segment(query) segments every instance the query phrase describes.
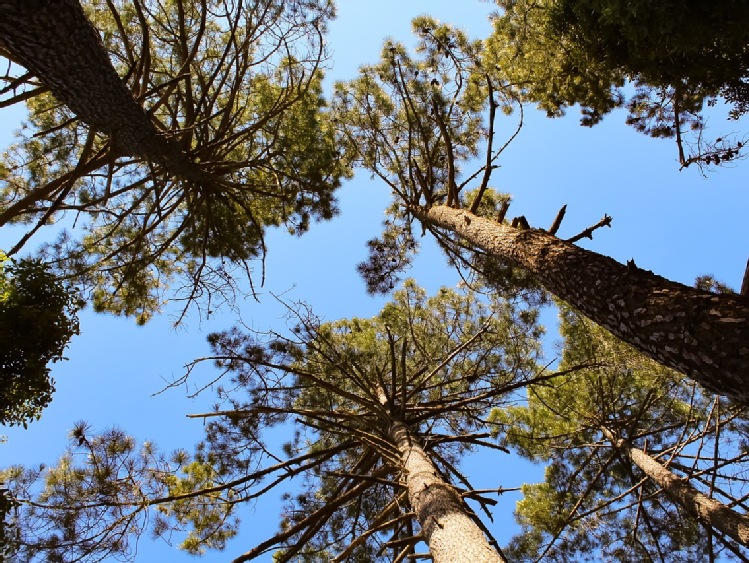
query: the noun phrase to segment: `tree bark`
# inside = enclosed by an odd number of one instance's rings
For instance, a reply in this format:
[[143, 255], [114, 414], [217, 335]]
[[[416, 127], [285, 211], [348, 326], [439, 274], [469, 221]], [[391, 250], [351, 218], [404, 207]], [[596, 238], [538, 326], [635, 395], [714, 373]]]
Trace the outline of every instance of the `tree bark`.
[[745, 515], [739, 514], [730, 508], [700, 492], [688, 483], [675, 475], [643, 450], [635, 447], [626, 440], [615, 437], [605, 428], [604, 433], [616, 449], [627, 457], [651, 479], [660, 486], [667, 495], [696, 518], [745, 546], [749, 546], [749, 518]]
[[391, 426], [390, 434], [400, 453], [408, 490], [409, 500], [419, 522], [432, 559], [436, 563], [504, 563], [504, 559], [491, 546], [482, 531], [467, 513], [463, 505], [463, 501], [452, 486], [444, 481], [423, 449], [417, 444], [404, 424], [396, 422]]
[[518, 229], [473, 215], [468, 211], [441, 206], [435, 206], [427, 210], [411, 209], [412, 214], [424, 223], [451, 231], [475, 247], [529, 270], [547, 290], [576, 308], [589, 318], [646, 355], [664, 365], [686, 375], [712, 391], [725, 396], [742, 405], [749, 406], [749, 300], [739, 295], [709, 293], [677, 283], [636, 267], [633, 261], [624, 265], [610, 258], [575, 246], [538, 229]]
[[47, 86], [56, 98], [66, 105], [84, 122], [109, 135], [116, 154], [140, 157], [164, 167], [169, 174], [202, 183], [205, 179], [199, 167], [195, 165], [177, 143], [158, 130], [145, 111], [120, 78], [112, 64], [97, 32], [86, 17], [78, 0], [0, 0], [0, 54], [31, 71]]

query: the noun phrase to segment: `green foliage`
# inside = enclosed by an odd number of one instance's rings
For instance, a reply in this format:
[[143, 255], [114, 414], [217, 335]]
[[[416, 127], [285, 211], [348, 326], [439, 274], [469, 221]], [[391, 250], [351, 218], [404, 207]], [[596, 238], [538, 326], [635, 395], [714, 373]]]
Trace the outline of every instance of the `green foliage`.
[[[516, 85], [520, 97], [537, 103], [551, 117], [563, 114], [566, 107], [580, 104], [583, 125], [595, 125], [612, 109], [626, 104], [629, 111], [627, 122], [638, 130], [654, 137], [676, 137], [683, 166], [699, 159], [699, 155], [685, 156], [681, 135], [691, 129], [702, 130], [702, 107], [707, 100], [711, 105], [719, 94], [734, 105], [733, 115], [736, 119], [746, 107], [745, 84], [749, 62], [746, 46], [749, 42], [749, 33], [741, 23], [749, 17], [749, 5], [741, 0], [716, 4], [705, 2], [663, 2], [608, 0], [572, 0], [512, 1], [498, 0], [501, 11], [494, 20], [494, 31], [487, 43], [488, 55], [503, 75]], [[722, 157], [731, 152], [730, 159], [736, 156], [736, 146], [719, 145], [717, 140], [715, 145], [697, 146], [697, 150], [719, 149]], [[636, 93], [627, 100], [623, 88], [626, 79], [636, 85]]]
[[[564, 339], [561, 369], [588, 365], [551, 385], [530, 388], [526, 405], [493, 411], [492, 420], [500, 425], [501, 442], [530, 460], [547, 463], [545, 482], [523, 486], [524, 499], [517, 504], [516, 517], [523, 530], [510, 544], [508, 556], [517, 561], [605, 560], [610, 561], [652, 560], [675, 561], [701, 560], [726, 548], [718, 544], [711, 548], [699, 526], [682, 508], [671, 504], [634, 464], [612, 447], [606, 432], [623, 437], [654, 456], [668, 455], [669, 469], [687, 477], [700, 471], [711, 472], [724, 490], [742, 489], [739, 473], [744, 470], [744, 454], [736, 455], [735, 443], [745, 432], [734, 420], [736, 413], [724, 409], [676, 374], [647, 359], [565, 306], [561, 311], [561, 333]], [[689, 481], [699, 487], [707, 486], [698, 479]], [[698, 455], [710, 450], [716, 457]]]
[[399, 281], [399, 274], [409, 267], [413, 254], [418, 250], [418, 245], [407, 222], [408, 220], [394, 205], [389, 211], [390, 217], [383, 222], [383, 234], [366, 242], [369, 253], [368, 260], [357, 265], [357, 269], [367, 285], [367, 289], [370, 294], [385, 294], [393, 290], [395, 286]]
[[[387, 484], [402, 479], [399, 459], [393, 448], [390, 428], [394, 421], [402, 421], [418, 436], [447, 481], [457, 477], [468, 487], [465, 476], [455, 477], [461, 455], [482, 445], [483, 413], [507, 400], [509, 391], [535, 375], [540, 329], [536, 324], [537, 310], [523, 308], [499, 298], [485, 301], [472, 292], [443, 289], [431, 298], [410, 279], [376, 317], [321, 323], [302, 308], [292, 313], [296, 322], [289, 337], [274, 333], [264, 338], [234, 330], [212, 336], [210, 340], [222, 370], [231, 375], [231, 382], [218, 391], [225, 404], [224, 415], [207, 426], [206, 456], [223, 475], [247, 475], [248, 469], [258, 467], [271, 446], [263, 438], [263, 428], [293, 423], [294, 439], [283, 446], [283, 457], [268, 453], [278, 466], [263, 493], [299, 473], [295, 495], [286, 495], [278, 534], [248, 552], [250, 559], [274, 548], [274, 561], [328, 561], [345, 553], [345, 561], [388, 561], [395, 557], [382, 547], [389, 538], [407, 537], [418, 530], [400, 486]], [[377, 530], [379, 523], [393, 519], [393, 524]], [[251, 498], [251, 488], [239, 494]]]
[[553, 488], [548, 481], [534, 484], [523, 484], [522, 489], [523, 499], [517, 502], [516, 512], [518, 521], [524, 529], [535, 528], [546, 530], [557, 530], [562, 528], [566, 523], [565, 515], [554, 509], [569, 503], [569, 499], [564, 499], [564, 493]]
[[182, 526], [190, 526], [190, 530], [185, 540], [180, 544], [180, 548], [194, 555], [204, 554], [206, 549], [224, 549], [227, 540], [236, 535], [237, 531], [236, 521], [230, 518], [232, 510], [233, 491], [229, 490], [225, 496], [221, 490], [206, 494], [194, 495], [196, 491], [212, 489], [218, 485], [216, 469], [204, 461], [197, 459], [183, 466], [179, 473], [166, 476], [164, 480], [168, 487], [169, 496], [178, 499], [158, 506], [158, 510], [166, 518], [160, 521], [162, 526], [166, 526], [167, 519], [172, 519]]
[[412, 28], [418, 39], [414, 54], [410, 53], [403, 44], [390, 41], [384, 44], [379, 64], [361, 67], [359, 78], [346, 83], [337, 83], [334, 98], [334, 117], [339, 126], [339, 141], [357, 163], [384, 181], [403, 202], [416, 203], [420, 200], [430, 203], [452, 201], [460, 190], [460, 167], [464, 161], [476, 156], [486, 135], [484, 111], [489, 107], [489, 97], [493, 92], [497, 104], [510, 107], [514, 100], [505, 97], [497, 84], [493, 84], [482, 63], [482, 42], [469, 40], [463, 32], [426, 16], [413, 19]]
[[531, 2], [522, 0], [518, 2], [497, 2], [504, 12], [494, 19], [494, 31], [486, 42], [487, 56], [507, 80], [516, 87], [523, 99], [535, 102], [550, 116], [562, 115], [565, 107], [579, 103], [583, 109], [583, 124], [590, 125], [596, 123], [607, 113], [622, 103], [622, 96], [618, 89], [624, 84], [625, 74], [619, 69], [610, 67], [584, 51], [576, 48], [573, 38], [553, 33], [551, 20], [553, 13], [554, 0]]
[[[417, 58], [412, 57], [401, 43], [389, 42], [384, 45], [380, 63], [360, 68], [360, 77], [350, 82], [336, 84], [335, 105], [336, 117], [345, 127], [342, 138], [344, 145], [365, 168], [372, 169], [395, 190], [407, 190], [407, 185], [424, 182], [426, 190], [447, 189], [447, 145], [441, 128], [445, 127], [453, 149], [461, 159], [475, 156], [482, 135], [483, 111], [487, 104], [487, 87], [482, 81], [480, 62], [481, 42], [469, 40], [461, 31], [424, 16], [413, 20], [412, 27], [419, 40], [415, 50]], [[409, 173], [414, 162], [418, 167], [423, 179]], [[448, 194], [444, 191], [432, 194], [433, 199], [444, 199]], [[423, 189], [419, 184], [412, 189]]]
[[48, 364], [61, 360], [63, 352], [73, 335], [78, 334], [78, 320], [76, 314], [78, 303], [75, 294], [52, 274], [47, 267], [35, 260], [21, 260], [14, 264], [10, 263], [4, 254], [0, 253], [0, 424], [12, 426], [22, 424], [25, 428], [29, 422], [41, 418], [42, 410], [50, 403], [55, 388]]
[[337, 149], [322, 90], [325, 27], [335, 10], [328, 0], [282, 2], [275, 0], [227, 5], [213, 0], [156, 2], [141, 0], [131, 2], [86, 3], [87, 14], [101, 34], [112, 63], [159, 130], [187, 156], [193, 171], [173, 174], [158, 163], [120, 153], [116, 140], [86, 126], [48, 93], [36, 90], [27, 103], [29, 115], [18, 141], [5, 152], [0, 163], [0, 225], [10, 221], [28, 223], [30, 232], [55, 220], [62, 223], [58, 240], [43, 247], [40, 256], [87, 291], [97, 310], [133, 316], [142, 324], [170, 298], [200, 304], [211, 298], [213, 308], [223, 302], [232, 302], [240, 290], [236, 277], [252, 275], [252, 262], [265, 254], [265, 230], [283, 225], [296, 235], [307, 231], [312, 221], [330, 219], [337, 211], [334, 193], [349, 172]]
[[6, 530], [14, 560], [43, 561], [100, 561], [109, 558], [134, 559], [138, 537], [149, 528], [154, 537], [172, 538], [175, 530], [194, 522], [195, 527], [179, 546], [192, 554], [202, 553], [205, 547], [222, 548], [226, 540], [236, 533], [236, 522], [229, 517], [231, 503], [219, 491], [201, 492], [217, 485], [215, 469], [179, 450], [167, 458], [149, 441], [138, 445], [132, 437], [117, 428], [93, 435], [87, 425], [80, 423], [71, 431], [71, 446], [54, 466], [33, 468], [13, 466], [0, 472], [0, 480], [8, 485], [8, 498], [13, 505]]
[[628, 1], [614, 0], [556, 0], [551, 7], [550, 28], [556, 36], [573, 37], [575, 47], [612, 67], [624, 69], [629, 75], [638, 75], [652, 85], [663, 86], [686, 82], [716, 91], [725, 85], [744, 76], [749, 66], [749, 56], [746, 52], [746, 46], [749, 42], [749, 31], [740, 23], [749, 17], [749, 5], [741, 0], [736, 0], [718, 3], [665, 1], [654, 4], [645, 0]]
[[[489, 184], [495, 161], [517, 132], [522, 122], [522, 113], [514, 121], [504, 145], [495, 131], [499, 114], [511, 115], [519, 103], [512, 86], [487, 63], [483, 41], [470, 40], [462, 31], [425, 16], [413, 19], [412, 28], [418, 43], [412, 53], [401, 43], [389, 41], [384, 45], [379, 63], [362, 67], [359, 77], [349, 82], [336, 84], [333, 106], [334, 121], [338, 124], [338, 141], [353, 161], [380, 179], [392, 190], [393, 202], [389, 208], [382, 235], [369, 241], [369, 259], [358, 267], [371, 293], [387, 293], [395, 287], [417, 248], [412, 211], [440, 204], [456, 207], [465, 207], [482, 216], [496, 218], [500, 206], [509, 199], [494, 192]], [[471, 251], [451, 234], [423, 224], [423, 230], [430, 229], [451, 263], [458, 267], [487, 274], [486, 279], [504, 290], [531, 282], [509, 266]]]
[[[10, 499], [19, 506], [8, 523], [17, 534], [15, 557], [56, 561], [132, 558], [137, 537], [149, 529], [157, 537], [188, 531], [180, 546], [192, 554], [223, 547], [239, 530], [235, 508], [292, 481], [297, 493], [285, 495], [278, 533], [249, 551], [249, 559], [274, 551], [275, 561], [328, 561], [337, 556], [347, 561], [390, 561], [394, 557], [386, 541], [412, 537], [420, 531], [401, 483], [406, 478], [391, 432], [394, 423], [405, 424], [429, 454], [445, 480], [470, 489], [468, 478], [458, 469], [462, 455], [477, 447], [497, 447], [486, 440], [485, 419], [491, 409], [512, 400], [514, 391], [536, 376], [540, 334], [537, 310], [499, 296], [483, 299], [476, 292], [444, 288], [431, 298], [410, 279], [377, 316], [322, 323], [303, 307], [289, 309], [294, 323], [289, 333], [249, 334], [237, 329], [211, 335], [212, 361], [228, 381], [220, 381], [216, 411], [194, 416], [206, 418], [206, 438], [191, 455], [179, 450], [167, 459], [150, 442], [138, 447], [132, 437], [116, 429], [93, 436], [83, 423], [71, 432], [71, 447], [54, 467], [34, 468], [11, 467], [0, 473], [0, 481], [7, 483]], [[278, 442], [278, 430], [292, 430], [292, 440], [281, 446]]]

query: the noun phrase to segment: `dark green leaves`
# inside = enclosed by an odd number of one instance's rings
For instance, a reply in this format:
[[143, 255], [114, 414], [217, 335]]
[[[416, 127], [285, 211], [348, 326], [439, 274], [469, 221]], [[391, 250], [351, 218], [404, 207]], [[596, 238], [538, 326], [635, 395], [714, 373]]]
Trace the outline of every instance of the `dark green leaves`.
[[[50, 377], [48, 364], [62, 359], [63, 352], [73, 335], [78, 334], [78, 320], [76, 314], [78, 303], [74, 293], [50, 273], [48, 269], [37, 261], [23, 259], [14, 265], [0, 261], [0, 425], [27, 425], [30, 421], [40, 418], [42, 410], [51, 402], [55, 382]], [[5, 256], [0, 252], [0, 260]]]
[[[487, 42], [489, 56], [516, 88], [519, 96], [536, 103], [551, 116], [561, 115], [567, 107], [579, 104], [583, 115], [581, 124], [593, 126], [614, 108], [624, 105], [630, 110], [627, 122], [639, 131], [655, 137], [674, 137], [678, 143], [680, 164], [686, 166], [693, 162], [708, 164], [704, 157], [719, 149], [736, 151], [737, 141], [717, 147], [694, 134], [695, 154], [687, 155], [682, 135], [703, 129], [702, 115], [704, 103], [714, 104], [716, 97], [721, 96], [734, 106], [731, 115], [735, 118], [745, 112], [747, 103], [745, 83], [749, 59], [746, 48], [749, 38], [746, 27], [736, 23], [749, 17], [749, 6], [743, 1], [719, 3], [695, 2], [691, 3], [606, 0], [561, 0], [534, 2], [498, 2], [503, 11], [494, 19], [494, 32]], [[626, 79], [637, 86], [637, 92], [629, 99], [623, 87]]]

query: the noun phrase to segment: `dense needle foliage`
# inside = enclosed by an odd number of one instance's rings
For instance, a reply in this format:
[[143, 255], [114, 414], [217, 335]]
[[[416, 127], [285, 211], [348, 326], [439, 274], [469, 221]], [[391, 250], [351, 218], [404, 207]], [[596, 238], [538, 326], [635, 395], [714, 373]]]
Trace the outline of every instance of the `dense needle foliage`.
[[12, 264], [0, 251], [0, 425], [12, 426], [21, 424], [25, 427], [29, 422], [40, 418], [42, 411], [50, 402], [55, 389], [49, 365], [62, 359], [62, 354], [73, 336], [78, 333], [77, 300], [74, 293], [54, 276], [45, 266], [34, 260], [22, 260]]

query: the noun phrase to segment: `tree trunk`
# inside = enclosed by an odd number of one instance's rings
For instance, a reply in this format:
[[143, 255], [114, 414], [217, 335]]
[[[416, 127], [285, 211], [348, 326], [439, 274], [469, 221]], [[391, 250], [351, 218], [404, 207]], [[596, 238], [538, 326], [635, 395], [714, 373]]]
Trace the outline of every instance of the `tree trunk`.
[[678, 477], [641, 449], [636, 448], [627, 441], [613, 436], [608, 430], [604, 429], [604, 433], [615, 448], [627, 457], [651, 479], [660, 486], [671, 499], [699, 520], [728, 536], [745, 546], [749, 546], [749, 517], [737, 513], [723, 504], [705, 495], [697, 490], [687, 482]]
[[0, 54], [33, 72], [58, 99], [69, 107], [82, 121], [109, 135], [116, 154], [140, 157], [165, 168], [170, 175], [192, 180], [201, 183], [204, 179], [199, 167], [194, 164], [178, 144], [159, 131], [115, 71], [97, 32], [87, 19], [78, 0], [0, 0]]
[[468, 211], [435, 205], [430, 210], [412, 209], [413, 215], [425, 223], [454, 232], [475, 247], [529, 270], [548, 291], [580, 310], [586, 316], [638, 350], [662, 364], [688, 376], [710, 390], [730, 398], [741, 405], [749, 406], [749, 300], [740, 295], [714, 294], [673, 282], [636, 267], [633, 262], [623, 265], [610, 258], [575, 246], [538, 229], [517, 229], [472, 214]]
[[505, 561], [489, 544], [484, 534], [465, 510], [462, 500], [453, 487], [442, 479], [429, 457], [413, 438], [405, 425], [395, 422], [391, 428], [390, 434], [400, 453], [408, 490], [409, 500], [419, 522], [434, 563], [499, 563]]

